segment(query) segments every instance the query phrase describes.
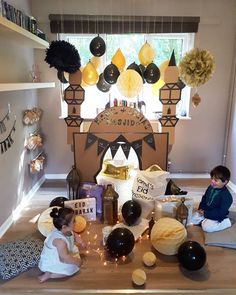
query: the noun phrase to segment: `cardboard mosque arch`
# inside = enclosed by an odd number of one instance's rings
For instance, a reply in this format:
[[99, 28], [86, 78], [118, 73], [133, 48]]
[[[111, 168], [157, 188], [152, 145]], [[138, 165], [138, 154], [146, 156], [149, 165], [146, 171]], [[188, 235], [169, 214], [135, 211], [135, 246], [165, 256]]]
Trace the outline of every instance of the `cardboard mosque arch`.
[[88, 132], [74, 132], [73, 135], [74, 161], [76, 169], [80, 172], [80, 181], [96, 181], [96, 177], [102, 168], [103, 158], [110, 147], [112, 156], [114, 157], [120, 146], [121, 147], [126, 158], [128, 158], [130, 149], [133, 148], [138, 158], [139, 164], [139, 169], [144, 170], [154, 164], [158, 164], [163, 170], [167, 170], [168, 145], [169, 133], [158, 133], [154, 132], [148, 119], [146, 119], [142, 113], [135, 109], [128, 107], [119, 106], [109, 108], [98, 114], [91, 124]]

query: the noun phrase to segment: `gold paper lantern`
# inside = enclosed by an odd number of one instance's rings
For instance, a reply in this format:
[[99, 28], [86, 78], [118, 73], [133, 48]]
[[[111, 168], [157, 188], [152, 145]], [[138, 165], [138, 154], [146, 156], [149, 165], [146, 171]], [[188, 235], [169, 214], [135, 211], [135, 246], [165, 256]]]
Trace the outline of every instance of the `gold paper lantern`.
[[154, 225], [151, 232], [151, 242], [154, 248], [159, 252], [166, 255], [173, 255], [177, 254], [179, 246], [185, 241], [187, 236], [187, 232], [183, 224], [182, 224], [174, 218], [164, 217], [165, 218], [160, 218]]
[[111, 60], [114, 65], [116, 65], [120, 72], [123, 71], [124, 68], [126, 64], [126, 60], [121, 50], [119, 49], [118, 49], [112, 58], [112, 60]]
[[165, 85], [165, 82], [161, 79], [159, 79], [156, 83], [152, 84], [151, 85], [152, 93], [157, 96], [159, 96], [159, 89]]
[[79, 233], [83, 231], [84, 231], [84, 230], [86, 227], [86, 221], [84, 217], [79, 215], [76, 215], [75, 217], [74, 226], [73, 228], [74, 232]]
[[128, 98], [132, 98], [138, 95], [142, 88], [143, 84], [142, 78], [141, 77], [135, 70], [129, 69], [120, 74], [117, 81], [117, 88], [122, 95]]
[[91, 62], [89, 61], [85, 67], [84, 68], [82, 74], [82, 79], [86, 84], [92, 86], [90, 85], [95, 85], [97, 82], [99, 78], [99, 76], [95, 68]]
[[155, 55], [155, 53], [153, 49], [148, 42], [145, 42], [145, 43], [141, 48], [138, 55], [138, 58], [140, 62], [143, 66], [147, 66], [149, 64], [153, 62]]
[[139, 286], [141, 286], [145, 284], [146, 280], [146, 273], [141, 269], [137, 269], [133, 271], [132, 275], [132, 279], [133, 283]]

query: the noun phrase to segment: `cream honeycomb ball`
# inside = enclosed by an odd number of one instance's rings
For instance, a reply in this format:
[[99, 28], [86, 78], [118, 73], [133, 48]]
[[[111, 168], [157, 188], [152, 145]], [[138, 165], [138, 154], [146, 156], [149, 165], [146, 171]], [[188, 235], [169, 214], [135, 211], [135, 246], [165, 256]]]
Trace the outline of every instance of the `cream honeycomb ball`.
[[173, 255], [177, 254], [179, 246], [185, 241], [187, 236], [187, 232], [183, 224], [182, 224], [174, 218], [164, 217], [165, 218], [160, 218], [154, 225], [151, 232], [151, 242], [154, 248], [159, 252], [166, 255]]
[[132, 280], [135, 285], [141, 286], [145, 284], [146, 280], [146, 274], [144, 270], [140, 269], [135, 269], [132, 274]]
[[145, 265], [149, 267], [154, 266], [156, 262], [156, 256], [153, 252], [149, 251], [147, 252], [143, 255], [143, 260], [142, 258], [144, 265]]

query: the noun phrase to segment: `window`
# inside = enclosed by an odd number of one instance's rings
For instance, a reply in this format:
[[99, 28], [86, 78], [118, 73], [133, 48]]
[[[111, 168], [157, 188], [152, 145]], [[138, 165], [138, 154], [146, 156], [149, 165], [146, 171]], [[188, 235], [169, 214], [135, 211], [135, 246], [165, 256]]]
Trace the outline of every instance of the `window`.
[[[104, 40], [106, 44], [106, 53], [101, 57], [101, 61], [98, 72], [102, 73], [104, 69], [111, 61], [113, 55], [115, 54], [116, 50], [120, 48], [126, 60], [126, 68], [133, 62], [139, 64], [138, 55], [139, 50], [146, 41], [152, 46], [155, 51], [155, 58], [153, 62], [158, 66], [164, 61], [170, 59], [172, 51], [174, 50], [177, 65], [187, 50], [193, 49], [194, 33], [167, 33], [163, 34], [99, 34]], [[101, 92], [96, 86], [90, 86], [84, 87], [85, 91], [85, 100], [81, 106], [81, 117], [90, 119], [95, 118], [98, 113], [104, 109], [106, 104], [109, 103], [112, 107], [115, 97], [118, 101], [125, 100], [129, 106], [130, 102], [133, 106], [138, 101], [143, 101], [143, 113], [149, 120], [153, 120], [157, 119], [157, 114], [162, 111], [162, 105], [159, 99], [158, 95], [154, 94], [152, 89], [153, 85], [151, 84], [145, 83], [141, 92], [136, 98], [128, 99], [122, 96], [117, 89], [116, 85], [112, 85], [110, 91], [107, 93]], [[60, 34], [60, 38], [69, 42], [75, 46], [80, 54], [82, 67], [86, 65], [92, 55], [89, 49], [89, 45], [91, 41], [95, 36], [94, 34]], [[186, 86], [182, 91], [182, 99], [177, 105], [177, 117], [187, 117], [189, 114], [190, 88]], [[66, 116], [65, 111], [65, 104], [62, 103], [63, 108], [62, 116]], [[63, 89], [65, 89], [68, 85], [63, 84]]]

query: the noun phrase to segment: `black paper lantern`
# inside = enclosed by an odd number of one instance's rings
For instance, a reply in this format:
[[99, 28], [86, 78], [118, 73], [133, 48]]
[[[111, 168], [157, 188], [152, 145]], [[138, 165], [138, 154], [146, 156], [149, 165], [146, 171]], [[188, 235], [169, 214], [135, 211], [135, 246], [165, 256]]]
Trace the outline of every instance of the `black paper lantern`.
[[160, 71], [158, 67], [153, 63], [150, 63], [146, 68], [144, 72], [144, 77], [147, 83], [153, 84], [157, 82], [159, 80], [160, 76]]
[[141, 215], [142, 210], [141, 206], [138, 202], [133, 200], [129, 200], [124, 203], [122, 207], [122, 215], [125, 222], [130, 226], [136, 223], [136, 222], [139, 218]]
[[117, 258], [119, 257], [128, 255], [133, 249], [135, 243], [135, 239], [133, 234], [129, 229], [125, 228], [115, 228], [109, 235], [107, 239], [106, 246], [107, 249], [110, 255]]
[[180, 245], [180, 246], [178, 250], [178, 259], [182, 267], [188, 270], [193, 271], [199, 270], [199, 269], [203, 267], [206, 261], [206, 253], [204, 249], [198, 242], [194, 241], [187, 241]]
[[53, 207], [56, 206], [60, 207], [64, 207], [64, 202], [69, 200], [65, 197], [60, 196], [55, 198], [50, 202], [50, 203], [49, 207]]
[[93, 55], [99, 57], [103, 55], [105, 53], [106, 49], [106, 45], [103, 39], [98, 35], [98, 36], [93, 39], [90, 43], [90, 50]]
[[96, 85], [99, 90], [105, 93], [106, 91], [107, 93], [110, 89], [111, 85], [105, 81], [103, 73], [102, 72], [99, 76], [99, 79]]
[[111, 63], [112, 64], [110, 64], [104, 69], [104, 73], [103, 73], [105, 81], [110, 84], [114, 84], [116, 83], [118, 78], [120, 74], [119, 70], [118, 69], [115, 65]]

